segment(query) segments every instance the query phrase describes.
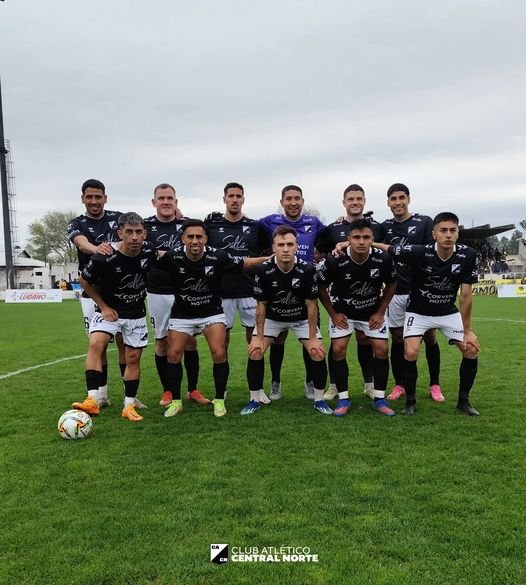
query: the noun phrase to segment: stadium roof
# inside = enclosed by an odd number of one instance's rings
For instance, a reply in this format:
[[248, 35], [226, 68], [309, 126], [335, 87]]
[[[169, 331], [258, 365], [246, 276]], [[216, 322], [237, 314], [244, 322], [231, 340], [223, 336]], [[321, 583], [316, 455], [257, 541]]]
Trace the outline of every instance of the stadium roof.
[[515, 229], [516, 226], [514, 224], [510, 224], [502, 226], [492, 227], [491, 228], [489, 224], [468, 228], [463, 227], [465, 226], [460, 226], [460, 239], [468, 239], [472, 240], [483, 239], [505, 232]]

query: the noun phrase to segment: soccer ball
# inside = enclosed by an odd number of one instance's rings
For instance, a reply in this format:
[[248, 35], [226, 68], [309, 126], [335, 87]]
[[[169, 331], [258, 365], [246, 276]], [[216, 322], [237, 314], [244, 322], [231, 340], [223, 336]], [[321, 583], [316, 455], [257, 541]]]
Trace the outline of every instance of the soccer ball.
[[91, 435], [92, 429], [92, 419], [88, 414], [80, 410], [68, 410], [59, 418], [58, 425], [59, 434], [65, 439], [82, 439], [87, 438]]

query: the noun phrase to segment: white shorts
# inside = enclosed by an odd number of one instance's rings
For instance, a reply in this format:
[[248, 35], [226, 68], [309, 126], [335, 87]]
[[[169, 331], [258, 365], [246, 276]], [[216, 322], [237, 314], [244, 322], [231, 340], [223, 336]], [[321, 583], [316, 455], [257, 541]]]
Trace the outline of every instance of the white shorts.
[[185, 319], [181, 318], [169, 318], [169, 330], [172, 330], [194, 336], [202, 332], [208, 326], [216, 324], [223, 324], [226, 328], [226, 319], [224, 313], [211, 316]]
[[[290, 330], [296, 335], [297, 339], [301, 341], [309, 339], [309, 327], [308, 320], [304, 320], [295, 322], [285, 322], [268, 319], [266, 319], [264, 326], [264, 337], [276, 339], [282, 332]], [[316, 332], [317, 339], [323, 339], [318, 326]], [[254, 335], [257, 335], [257, 331], [254, 331]]]
[[253, 297], [244, 297], [242, 298], [226, 298], [222, 299], [222, 304], [227, 323], [227, 328], [232, 329], [234, 322], [236, 313], [239, 313], [242, 326], [249, 328], [255, 328], [256, 302]]
[[392, 299], [388, 307], [387, 315], [388, 317], [388, 328], [400, 328], [404, 327], [405, 317], [409, 296], [408, 294], [395, 294]]
[[463, 341], [464, 335], [463, 323], [460, 313], [456, 313], [443, 316], [428, 316], [407, 312], [406, 317], [403, 334], [404, 338], [409, 337], [422, 337], [426, 331], [436, 328], [441, 331], [444, 336], [451, 342], [459, 341]]
[[101, 314], [96, 312], [91, 321], [89, 333], [102, 332], [109, 334], [112, 339], [117, 333], [121, 333], [125, 345], [134, 348], [143, 348], [147, 346], [148, 340], [148, 333], [146, 321], [146, 317], [135, 319], [120, 318], [116, 321], [107, 321], [103, 319]]
[[82, 313], [83, 313], [85, 331], [89, 336], [91, 322], [95, 313], [95, 309], [96, 305], [92, 298], [87, 297], [80, 297]]
[[367, 321], [354, 320], [347, 318], [348, 327], [344, 329], [336, 328], [331, 320], [329, 318], [329, 334], [331, 339], [336, 339], [351, 336], [355, 330], [362, 331], [367, 337], [377, 339], [388, 340], [388, 331], [386, 322], [378, 329], [370, 329]]
[[168, 332], [170, 315], [175, 298], [173, 294], [165, 294], [147, 293], [148, 307], [148, 311], [150, 316], [150, 320], [154, 333], [155, 339], [162, 339], [166, 337]]

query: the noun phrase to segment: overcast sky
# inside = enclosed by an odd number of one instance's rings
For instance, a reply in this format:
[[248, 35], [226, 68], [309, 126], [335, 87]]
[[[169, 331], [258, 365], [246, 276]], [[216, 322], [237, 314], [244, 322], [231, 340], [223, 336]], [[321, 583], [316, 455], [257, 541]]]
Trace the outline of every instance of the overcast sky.
[[276, 211], [282, 186], [295, 182], [303, 188], [306, 204], [318, 208], [327, 223], [342, 213], [341, 194], [349, 183], [361, 183], [377, 221], [387, 218], [386, 189], [394, 182], [406, 182], [412, 193], [411, 210], [431, 215], [444, 210], [456, 211], [465, 225], [517, 223], [526, 216], [526, 52], [524, 48], [526, 5], [523, 1], [444, 1], [268, 0], [264, 2], [223, 0], [89, 0], [6, 0], [0, 3], [0, 56], [5, 134], [11, 143], [16, 179], [16, 202], [19, 243], [25, 244], [28, 224], [52, 210], [82, 212], [80, 186], [85, 178], [99, 178], [107, 185], [108, 208], [151, 215], [151, 189], [164, 180], [175, 185], [184, 214], [200, 218], [213, 209], [222, 209], [222, 188], [227, 181], [239, 181], [245, 186], [247, 216], [257, 217]]

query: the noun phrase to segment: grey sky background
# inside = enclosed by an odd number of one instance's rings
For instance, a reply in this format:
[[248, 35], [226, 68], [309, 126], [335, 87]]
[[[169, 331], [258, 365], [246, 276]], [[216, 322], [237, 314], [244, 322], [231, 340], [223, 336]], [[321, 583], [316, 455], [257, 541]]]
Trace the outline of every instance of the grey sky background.
[[28, 224], [52, 210], [82, 211], [79, 187], [85, 178], [99, 178], [107, 185], [108, 208], [151, 215], [151, 189], [163, 180], [175, 185], [184, 214], [200, 218], [213, 209], [222, 209], [222, 188], [227, 181], [239, 181], [245, 185], [247, 215], [257, 217], [276, 211], [282, 186], [291, 183], [301, 185], [307, 205], [317, 207], [327, 222], [342, 214], [341, 197], [346, 185], [357, 182], [366, 189], [367, 205], [379, 222], [389, 216], [385, 192], [392, 182], [406, 182], [412, 193], [411, 210], [432, 215], [444, 210], [457, 211], [464, 225], [516, 223], [526, 217], [526, 134], [524, 107], [526, 94], [525, 3], [518, 1], [338, 1], [268, 0], [264, 2], [223, 0], [127, 1], [6, 0], [0, 4], [0, 60], [6, 137], [11, 141], [16, 177], [16, 200], [19, 242], [26, 242]]

